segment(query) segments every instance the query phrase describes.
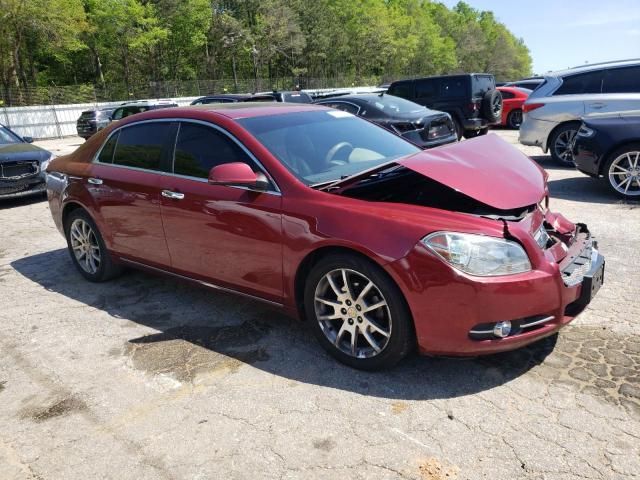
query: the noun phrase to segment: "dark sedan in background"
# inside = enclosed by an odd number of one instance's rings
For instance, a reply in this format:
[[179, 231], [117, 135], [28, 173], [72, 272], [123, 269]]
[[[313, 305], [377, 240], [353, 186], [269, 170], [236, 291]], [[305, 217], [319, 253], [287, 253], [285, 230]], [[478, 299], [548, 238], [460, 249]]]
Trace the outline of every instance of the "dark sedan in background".
[[402, 98], [386, 94], [356, 94], [324, 99], [315, 102], [315, 103], [344, 111], [371, 121], [399, 135], [422, 148], [429, 148], [458, 141], [454, 124], [449, 114], [427, 108]]
[[46, 176], [45, 171], [48, 164], [55, 156], [50, 152], [31, 144], [32, 139], [28, 137], [21, 137], [5, 126], [0, 125], [0, 199], [13, 198], [44, 193], [46, 189]]
[[294, 103], [312, 103], [313, 101], [310, 95], [304, 92], [298, 91], [274, 91], [272, 92], [262, 92], [250, 94], [220, 94], [201, 97], [193, 101], [190, 105], [195, 105], [219, 103], [256, 102], [271, 102]]
[[588, 119], [584, 119], [575, 139], [574, 155], [574, 162], [578, 170], [590, 176], [598, 178], [602, 177], [613, 192], [623, 197], [631, 199], [640, 199], [640, 112], [636, 111], [619, 114], [593, 117]]

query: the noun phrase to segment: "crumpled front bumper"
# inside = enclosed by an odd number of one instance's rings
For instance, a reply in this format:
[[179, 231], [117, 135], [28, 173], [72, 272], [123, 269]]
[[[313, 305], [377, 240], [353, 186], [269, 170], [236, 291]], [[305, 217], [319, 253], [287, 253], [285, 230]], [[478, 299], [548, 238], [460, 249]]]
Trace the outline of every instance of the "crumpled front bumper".
[[[479, 277], [468, 275], [451, 267], [443, 261], [434, 262], [433, 254], [425, 247], [418, 245], [404, 258], [386, 266], [400, 284], [413, 316], [419, 348], [423, 354], [468, 356], [486, 354], [516, 349], [553, 334], [576, 317], [593, 298], [604, 279], [604, 257], [597, 251], [597, 246], [584, 226], [578, 237], [568, 248], [565, 257], [558, 263], [547, 261], [527, 273], [497, 277]], [[493, 334], [493, 327], [501, 321], [510, 321], [513, 329], [508, 336], [501, 338]]]

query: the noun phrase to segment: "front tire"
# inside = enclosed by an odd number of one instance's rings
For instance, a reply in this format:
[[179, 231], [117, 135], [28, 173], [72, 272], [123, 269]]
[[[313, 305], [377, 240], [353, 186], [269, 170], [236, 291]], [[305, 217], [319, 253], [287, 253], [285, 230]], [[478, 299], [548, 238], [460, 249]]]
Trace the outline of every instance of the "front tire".
[[552, 159], [557, 163], [563, 166], [574, 168], [574, 150], [573, 152], [575, 138], [579, 127], [579, 125], [570, 123], [570, 124], [563, 125], [556, 129], [551, 136], [549, 142]]
[[343, 363], [355, 368], [365, 370], [375, 370], [392, 367], [411, 352], [415, 346], [415, 333], [410, 313], [400, 289], [381, 268], [369, 261], [354, 255], [338, 254], [326, 257], [313, 267], [306, 281], [304, 296], [305, 317], [310, 320], [313, 330], [321, 345], [333, 356]]
[[64, 230], [70, 256], [78, 271], [88, 280], [94, 282], [103, 282], [116, 277], [122, 272], [122, 267], [113, 262], [112, 258], [95, 223], [85, 210], [75, 209], [65, 220]]
[[614, 151], [609, 157], [603, 169], [604, 180], [614, 193], [626, 199], [640, 199], [640, 143], [635, 143], [620, 148]]

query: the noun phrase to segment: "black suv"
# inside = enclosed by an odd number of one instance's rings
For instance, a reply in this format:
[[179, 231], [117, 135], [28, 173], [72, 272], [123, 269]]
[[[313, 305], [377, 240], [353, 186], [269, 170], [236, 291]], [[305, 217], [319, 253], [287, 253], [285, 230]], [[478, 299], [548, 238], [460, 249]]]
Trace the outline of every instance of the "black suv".
[[494, 75], [473, 73], [454, 75], [430, 77], [397, 81], [391, 84], [388, 91], [389, 94], [402, 97], [429, 108], [446, 112], [450, 114], [455, 124], [458, 137], [470, 138], [486, 133], [490, 125], [500, 123], [502, 111], [502, 98], [500, 92], [496, 90]]
[[77, 125], [76, 126], [78, 135], [86, 140], [94, 134], [108, 125], [111, 121], [111, 116], [115, 108], [106, 108], [104, 109], [100, 109], [83, 111], [77, 121]]

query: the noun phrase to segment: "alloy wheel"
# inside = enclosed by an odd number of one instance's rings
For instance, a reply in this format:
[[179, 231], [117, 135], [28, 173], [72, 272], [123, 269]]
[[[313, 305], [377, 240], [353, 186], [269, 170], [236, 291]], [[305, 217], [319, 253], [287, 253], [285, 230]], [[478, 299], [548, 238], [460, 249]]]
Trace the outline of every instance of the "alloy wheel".
[[574, 159], [574, 146], [575, 138], [577, 134], [577, 130], [570, 129], [561, 132], [555, 140], [553, 148], [557, 158], [568, 164], [572, 164]]
[[95, 274], [100, 267], [101, 261], [101, 253], [98, 241], [96, 235], [88, 222], [81, 218], [76, 218], [71, 225], [70, 230], [70, 242], [73, 253], [78, 264], [84, 271], [90, 274]]
[[391, 337], [392, 321], [389, 305], [377, 285], [363, 274], [351, 269], [340, 268], [330, 271], [321, 278], [315, 289], [314, 304], [316, 318], [326, 338], [343, 353], [355, 358], [371, 358], [383, 351]]
[[608, 175], [609, 181], [612, 187], [618, 192], [626, 196], [640, 196], [640, 151], [630, 151], [622, 154], [613, 160], [609, 168]]

